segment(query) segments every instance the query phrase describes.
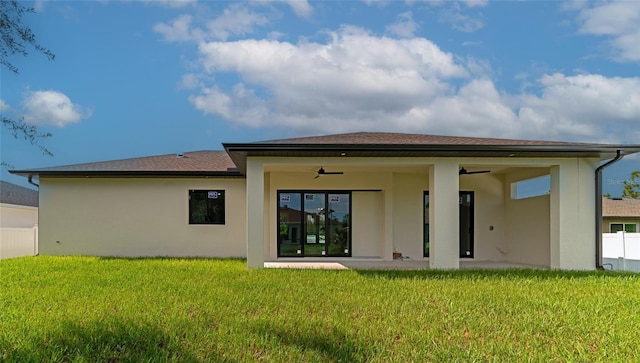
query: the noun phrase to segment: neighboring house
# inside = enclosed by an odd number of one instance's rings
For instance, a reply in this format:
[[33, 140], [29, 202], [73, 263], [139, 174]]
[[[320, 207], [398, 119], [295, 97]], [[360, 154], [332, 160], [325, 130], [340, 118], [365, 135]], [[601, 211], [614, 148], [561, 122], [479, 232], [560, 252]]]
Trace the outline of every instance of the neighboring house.
[[622, 198], [603, 198], [603, 233], [615, 233], [620, 231], [624, 231], [630, 233], [640, 233], [640, 199]]
[[0, 227], [5, 228], [28, 228], [33, 227], [38, 224], [38, 191], [0, 180]]
[[[246, 256], [249, 268], [263, 267], [265, 261], [369, 259], [391, 260], [395, 251], [414, 260], [422, 260], [432, 268], [457, 269], [461, 260], [506, 262], [564, 269], [594, 269], [598, 263], [598, 240], [596, 232], [596, 170], [603, 160], [640, 151], [640, 145], [612, 145], [366, 132], [247, 143], [225, 143], [223, 151], [206, 151], [18, 171], [12, 173], [40, 179], [40, 253], [57, 255], [74, 254], [113, 256]], [[522, 182], [545, 175], [551, 181], [540, 193], [523, 199], [517, 191]]]

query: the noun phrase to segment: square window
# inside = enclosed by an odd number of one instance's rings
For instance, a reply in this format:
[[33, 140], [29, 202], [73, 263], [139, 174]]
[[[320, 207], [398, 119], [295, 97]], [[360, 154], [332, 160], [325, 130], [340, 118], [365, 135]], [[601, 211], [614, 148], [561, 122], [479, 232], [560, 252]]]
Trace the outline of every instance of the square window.
[[611, 225], [610, 223], [610, 232], [612, 233], [616, 233], [622, 231], [623, 231], [623, 224], [616, 223], [612, 223]]
[[222, 190], [189, 190], [189, 224], [225, 224], [225, 192]]
[[615, 233], [623, 231], [627, 233], [637, 233], [638, 229], [638, 225], [635, 223], [610, 223], [610, 233]]

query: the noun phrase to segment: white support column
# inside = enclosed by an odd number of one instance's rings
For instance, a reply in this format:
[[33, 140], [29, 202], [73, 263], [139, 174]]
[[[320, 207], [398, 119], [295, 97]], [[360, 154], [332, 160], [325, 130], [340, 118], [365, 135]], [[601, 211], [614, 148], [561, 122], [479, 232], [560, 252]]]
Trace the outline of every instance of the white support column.
[[429, 226], [429, 238], [430, 244], [429, 255], [430, 269], [459, 269], [459, 184], [458, 163], [452, 159], [443, 159], [436, 162], [429, 170]]
[[594, 173], [597, 166], [591, 159], [570, 159], [550, 168], [551, 180], [550, 213], [550, 268], [578, 270], [590, 270], [595, 269], [595, 205], [594, 201], [595, 189]]
[[247, 160], [246, 184], [247, 192], [247, 268], [264, 268], [264, 263], [265, 223], [264, 212], [264, 169], [262, 161], [249, 158]]

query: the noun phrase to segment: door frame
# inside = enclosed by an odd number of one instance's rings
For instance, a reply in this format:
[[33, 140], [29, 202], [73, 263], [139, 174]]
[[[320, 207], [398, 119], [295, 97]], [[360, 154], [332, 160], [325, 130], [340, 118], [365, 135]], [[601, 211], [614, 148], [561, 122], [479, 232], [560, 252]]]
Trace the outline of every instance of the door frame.
[[[352, 257], [353, 243], [352, 237], [353, 221], [352, 213], [353, 203], [352, 191], [348, 190], [319, 190], [301, 189], [299, 190], [277, 190], [277, 195], [276, 216], [278, 236], [276, 241], [277, 257], [329, 257]], [[325, 195], [325, 211], [331, 202], [329, 196], [332, 194], [345, 194], [349, 196], [348, 215], [347, 247], [348, 253], [338, 254], [329, 254], [329, 243], [325, 239], [324, 255], [319, 255], [307, 256], [305, 253], [306, 227], [307, 228], [304, 208], [305, 198], [305, 194], [319, 194], [321, 193]], [[280, 222], [280, 208], [281, 194], [300, 194], [300, 233], [301, 239], [299, 244], [300, 248], [300, 254], [292, 255], [285, 255], [281, 254]], [[324, 227], [325, 231], [330, 231], [330, 218], [324, 218]]]

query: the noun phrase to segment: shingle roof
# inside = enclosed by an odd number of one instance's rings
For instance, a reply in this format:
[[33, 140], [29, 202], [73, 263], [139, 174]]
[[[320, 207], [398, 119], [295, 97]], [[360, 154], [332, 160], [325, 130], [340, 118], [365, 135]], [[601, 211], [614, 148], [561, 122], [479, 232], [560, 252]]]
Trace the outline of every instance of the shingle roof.
[[593, 144], [549, 141], [488, 138], [464, 137], [416, 134], [378, 132], [357, 132], [351, 133], [285, 139], [264, 141], [258, 143], [275, 144], [364, 144], [424, 145], [591, 145]]
[[640, 217], [640, 200], [628, 198], [618, 199], [603, 198], [603, 217]]
[[616, 145], [530, 140], [442, 136], [434, 135], [377, 132], [358, 132], [323, 136], [305, 137], [247, 143], [233, 143], [223, 144], [225, 151], [199, 151], [187, 153], [182, 157], [178, 157], [174, 154], [35, 169], [10, 171], [15, 174], [26, 176], [35, 175], [100, 176], [241, 176], [246, 170], [246, 156], [315, 157], [349, 156], [356, 157], [413, 157], [420, 156], [443, 157], [592, 157], [608, 158], [615, 156], [616, 151], [622, 150], [627, 154], [640, 151], [640, 145]]
[[38, 207], [38, 191], [20, 186], [15, 184], [3, 181], [0, 181], [0, 203], [27, 206]]
[[225, 151], [196, 151], [182, 154], [171, 154], [134, 158], [118, 160], [88, 163], [61, 166], [46, 168], [16, 171], [15, 173], [23, 175], [30, 174], [48, 174], [52, 175], [58, 173], [68, 175], [72, 174], [105, 175], [186, 175], [190, 173], [194, 175], [231, 174], [237, 173], [235, 166]]

